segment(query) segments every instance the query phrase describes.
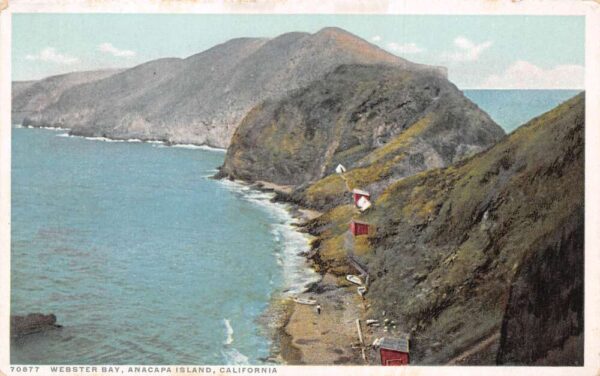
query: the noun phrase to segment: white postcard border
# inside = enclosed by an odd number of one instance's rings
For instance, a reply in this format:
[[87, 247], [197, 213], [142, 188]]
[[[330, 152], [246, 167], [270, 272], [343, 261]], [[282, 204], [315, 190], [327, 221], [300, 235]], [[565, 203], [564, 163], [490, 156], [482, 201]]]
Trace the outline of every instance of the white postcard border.
[[[14, 0], [0, 14], [0, 218], [0, 353], [0, 375], [23, 375], [27, 373], [11, 372], [9, 353], [10, 271], [10, 163], [11, 137], [10, 104], [11, 69], [11, 14], [16, 13], [116, 13], [203, 13], [340, 14], [371, 14], [518, 15], [584, 15], [586, 19], [586, 54], [585, 71], [586, 101], [586, 141], [585, 250], [585, 340], [584, 367], [425, 367], [421, 366], [401, 367], [347, 366], [276, 366], [276, 374], [295, 375], [329, 375], [336, 373], [347, 375], [479, 375], [484, 373], [494, 375], [527, 375], [541, 373], [551, 375], [600, 375], [600, 253], [597, 248], [600, 243], [600, 178], [600, 149], [595, 145], [600, 139], [600, 2], [569, 0], [454, 0], [380, 1], [323, 0], [315, 1], [286, 0], [229, 1], [225, 2], [184, 0], [145, 1], [65, 0], [60, 1], [42, 0]], [[72, 375], [76, 374], [95, 375], [101, 372], [52, 373], [47, 365], [34, 374]], [[212, 366], [216, 373], [220, 374], [218, 366]]]

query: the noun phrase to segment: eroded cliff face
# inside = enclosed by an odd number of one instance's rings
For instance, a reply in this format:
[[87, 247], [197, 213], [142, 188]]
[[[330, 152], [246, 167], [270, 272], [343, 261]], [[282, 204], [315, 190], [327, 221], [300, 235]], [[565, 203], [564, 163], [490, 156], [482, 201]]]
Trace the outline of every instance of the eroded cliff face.
[[123, 71], [118, 74], [65, 90], [60, 99], [25, 117], [24, 123], [36, 126], [58, 126], [71, 129], [72, 134], [91, 136], [102, 136], [122, 139], [133, 138], [162, 140], [170, 142], [204, 144], [219, 147], [227, 147], [233, 133], [241, 120], [251, 108], [267, 98], [277, 98], [291, 90], [305, 86], [343, 63], [388, 64], [445, 75], [443, 68], [415, 64], [391, 54], [341, 29], [326, 28], [314, 34], [302, 33], [287, 33], [273, 39], [249, 38], [234, 39], [184, 59], [159, 59]]
[[[417, 364], [443, 364], [483, 343], [488, 344], [462, 362], [469, 364], [580, 364], [583, 336], [583, 274], [584, 137], [585, 99], [582, 94], [524, 125], [490, 149], [443, 169], [435, 169], [402, 179], [388, 186], [375, 198], [374, 207], [362, 215], [351, 205], [337, 206], [309, 224], [308, 228], [316, 237], [313, 254], [319, 268], [341, 275], [355, 272], [347, 263], [346, 256], [350, 253], [367, 264], [372, 280], [367, 296], [371, 306], [368, 318], [396, 320], [400, 330], [412, 335], [411, 359]], [[372, 224], [371, 235], [348, 239], [348, 223], [353, 217]]]
[[552, 366], [583, 366], [584, 292], [584, 206], [575, 206], [572, 217], [567, 219], [553, 234], [540, 240], [535, 252], [527, 256], [519, 268], [512, 283], [509, 299], [502, 324], [500, 345], [497, 356], [497, 364], [516, 365], [530, 364]]
[[[268, 100], [253, 108], [244, 119], [234, 136], [220, 175], [251, 181], [262, 180], [296, 187], [295, 199], [304, 205], [320, 209], [332, 207], [344, 200], [349, 186], [372, 189], [375, 193], [394, 180], [432, 168], [445, 166], [483, 149], [499, 140], [505, 133], [487, 115], [471, 102], [452, 84], [440, 75], [385, 65], [342, 65], [321, 79], [278, 100]], [[333, 172], [339, 163], [349, 169], [344, 180]]]

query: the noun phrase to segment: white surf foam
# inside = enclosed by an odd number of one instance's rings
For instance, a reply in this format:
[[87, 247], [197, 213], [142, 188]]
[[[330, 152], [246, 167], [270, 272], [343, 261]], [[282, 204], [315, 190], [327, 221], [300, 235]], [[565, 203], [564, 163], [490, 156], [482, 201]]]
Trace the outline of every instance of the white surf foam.
[[73, 135], [66, 133], [62, 133], [57, 135], [57, 137], [79, 138], [88, 140], [93, 141], [98, 141], [114, 143], [118, 142], [120, 143], [124, 142], [133, 143], [139, 143], [143, 142], [142, 140], [138, 139], [130, 139], [124, 140], [116, 139], [112, 139], [104, 137], [91, 137], [85, 136]]
[[249, 363], [249, 358], [243, 354], [235, 348], [231, 347], [234, 341], [234, 336], [233, 338], [234, 331], [228, 318], [224, 318], [223, 321], [225, 326], [226, 332], [226, 338], [224, 342], [225, 348], [221, 351], [227, 365], [245, 365]]
[[227, 188], [227, 189], [236, 193], [244, 193], [250, 191], [250, 189], [248, 186], [241, 183], [237, 181], [233, 181], [226, 179], [220, 179], [222, 180], [218, 180], [218, 182]]
[[68, 130], [67, 128], [57, 127], [40, 127], [38, 128], [44, 129], [58, 131], [64, 131]]
[[274, 193], [255, 190], [241, 182], [223, 179], [219, 181], [230, 190], [239, 194], [244, 199], [262, 208], [271, 214], [276, 219], [271, 225], [271, 232], [275, 241], [280, 247], [280, 252], [274, 252], [277, 264], [283, 269], [284, 285], [282, 286], [285, 294], [294, 295], [304, 292], [310, 283], [318, 281], [320, 277], [308, 264], [303, 254], [307, 253], [310, 249], [310, 236], [304, 233], [299, 233], [293, 224], [295, 220], [290, 213], [290, 206], [286, 204], [276, 203], [269, 201], [274, 197]]
[[227, 336], [225, 341], [224, 342], [225, 345], [229, 345], [233, 343], [234, 340], [233, 335], [234, 331], [228, 319], [224, 319], [224, 322], [226, 330], [226, 334]]
[[[176, 148], [193, 149], [210, 151], [215, 152], [225, 153], [227, 149], [217, 148], [205, 145], [183, 144], [168, 144], [163, 141], [157, 140], [143, 140], [135, 138], [129, 139], [114, 139], [105, 137], [101, 137], [91, 136], [93, 137], [75, 135], [71, 135], [67, 133], [62, 133], [56, 136], [61, 137], [65, 137], [82, 138], [87, 140], [109, 142], [116, 142], [139, 143], [145, 143], [152, 144], [152, 146], [160, 148], [166, 148], [171, 147]], [[69, 129], [59, 128], [51, 128], [41, 127], [45, 129], [59, 130], [63, 131]], [[25, 127], [28, 128], [34, 128], [32, 127]]]
[[197, 149], [211, 151], [226, 153], [226, 149], [219, 148], [213, 147], [206, 145], [185, 144], [184, 144], [174, 144], [170, 145], [165, 145], [176, 148], [193, 149]]
[[67, 128], [55, 127], [45, 127], [47, 126], [41, 127], [36, 127], [28, 125], [29, 126], [24, 126], [21, 124], [17, 124], [13, 126], [16, 128], [37, 129], [35, 128], [43, 129], [57, 131], [65, 131], [69, 130]]
[[222, 353], [225, 358], [227, 366], [228, 365], [245, 365], [249, 364], [249, 358], [234, 348], [228, 348], [230, 349], [223, 350]]

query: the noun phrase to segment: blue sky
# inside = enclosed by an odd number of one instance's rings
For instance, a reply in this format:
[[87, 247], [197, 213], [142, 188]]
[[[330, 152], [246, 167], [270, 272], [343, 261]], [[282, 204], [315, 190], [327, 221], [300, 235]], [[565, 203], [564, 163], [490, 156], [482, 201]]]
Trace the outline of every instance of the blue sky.
[[235, 37], [273, 37], [286, 32], [295, 31], [315, 32], [326, 26], [341, 27], [395, 54], [416, 62], [448, 66], [451, 81], [461, 88], [583, 88], [583, 80], [585, 53], [585, 19], [579, 16], [418, 16], [396, 15], [244, 15], [122, 14], [14, 14], [13, 19], [13, 80], [36, 79], [65, 72], [112, 67], [129, 67], [150, 60], [163, 57], [187, 57]]

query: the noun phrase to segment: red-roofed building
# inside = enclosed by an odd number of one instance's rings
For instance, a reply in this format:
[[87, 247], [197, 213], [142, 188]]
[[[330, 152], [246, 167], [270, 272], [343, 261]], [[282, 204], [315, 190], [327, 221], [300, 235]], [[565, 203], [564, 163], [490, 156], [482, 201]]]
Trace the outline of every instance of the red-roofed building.
[[354, 236], [367, 235], [369, 234], [369, 230], [370, 226], [368, 223], [354, 220], [353, 219], [350, 223], [350, 230], [351, 232]]
[[410, 360], [409, 357], [409, 341], [407, 337], [403, 338], [382, 338], [379, 343], [379, 353], [381, 361], [381, 365], [386, 366], [397, 366], [408, 365]]

